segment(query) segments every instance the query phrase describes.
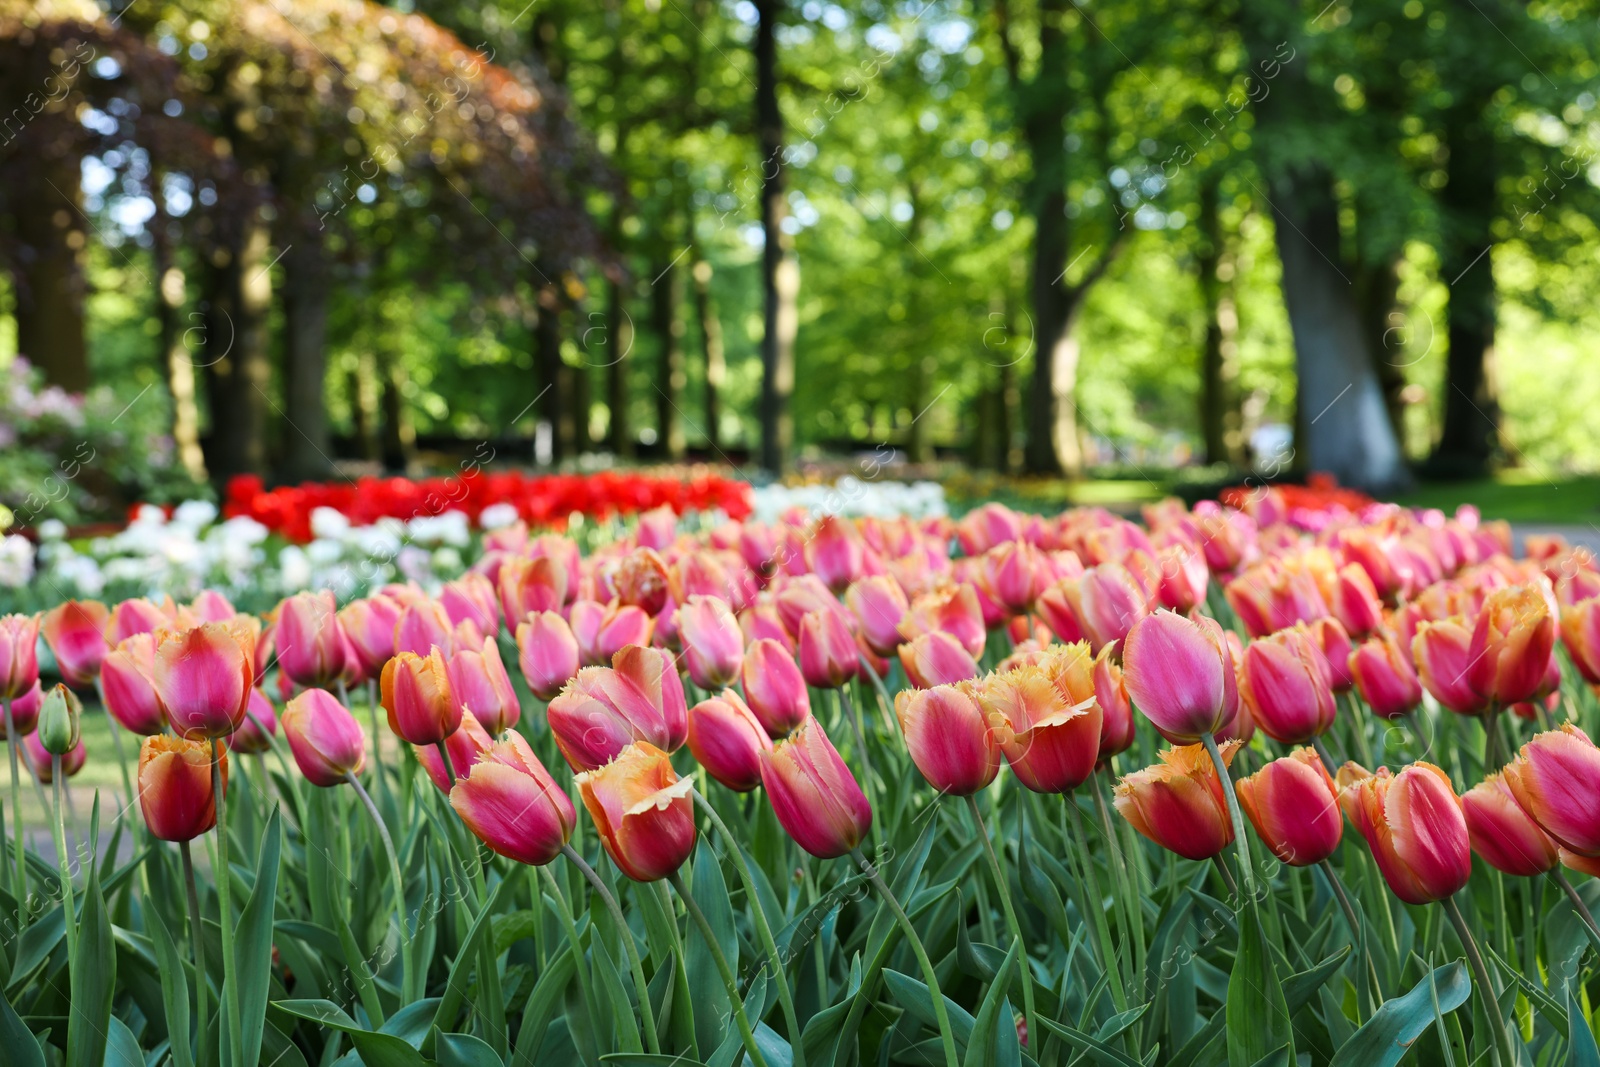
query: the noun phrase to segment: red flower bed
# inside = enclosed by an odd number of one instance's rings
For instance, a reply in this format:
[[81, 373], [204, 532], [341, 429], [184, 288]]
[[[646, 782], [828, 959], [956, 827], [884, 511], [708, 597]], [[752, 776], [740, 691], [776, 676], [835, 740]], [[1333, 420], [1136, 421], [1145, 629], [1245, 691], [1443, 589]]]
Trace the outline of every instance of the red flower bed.
[[734, 519], [744, 519], [751, 511], [749, 484], [705, 472], [682, 478], [653, 476], [630, 472], [605, 472], [589, 475], [531, 475], [519, 472], [487, 473], [476, 471], [453, 476], [419, 480], [365, 477], [353, 481], [306, 483], [267, 490], [259, 477], [244, 474], [229, 481], [223, 508], [226, 517], [247, 515], [290, 540], [304, 542], [312, 539], [310, 520], [314, 508], [331, 507], [357, 525], [369, 525], [382, 518], [409, 519], [460, 510], [476, 523], [484, 508], [497, 504], [512, 504], [523, 519], [536, 526], [563, 528], [573, 511], [598, 519], [643, 512], [665, 505], [679, 513], [720, 509]]
[[1257, 502], [1263, 499], [1272, 499], [1282, 510], [1322, 512], [1339, 506], [1353, 513], [1359, 513], [1374, 502], [1373, 498], [1356, 490], [1339, 486], [1332, 474], [1314, 473], [1308, 476], [1306, 485], [1287, 483], [1273, 485], [1264, 495], [1260, 485], [1243, 485], [1230, 487], [1221, 491], [1219, 498], [1222, 504], [1252, 512]]

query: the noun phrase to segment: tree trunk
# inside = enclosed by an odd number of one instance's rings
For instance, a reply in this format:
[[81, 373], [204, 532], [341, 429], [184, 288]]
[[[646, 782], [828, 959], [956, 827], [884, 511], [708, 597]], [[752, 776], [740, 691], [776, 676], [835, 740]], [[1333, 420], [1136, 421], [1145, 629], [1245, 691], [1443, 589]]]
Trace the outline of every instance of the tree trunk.
[[621, 281], [613, 280], [608, 283], [608, 302], [605, 359], [607, 382], [608, 429], [607, 445], [616, 457], [625, 459], [633, 456], [633, 438], [628, 426], [627, 363], [633, 344], [633, 323], [626, 309], [627, 288]]
[[389, 350], [381, 347], [377, 353], [377, 365], [382, 384], [380, 407], [382, 412], [381, 451], [383, 465], [387, 471], [402, 474], [407, 473], [415, 454], [415, 431], [404, 398], [404, 392], [407, 376], [402, 362]]
[[1201, 238], [1197, 269], [1206, 323], [1201, 358], [1200, 422], [1205, 462], [1213, 465], [1237, 460], [1240, 425], [1237, 392], [1237, 315], [1223, 277], [1227, 243], [1219, 216], [1219, 180], [1210, 175], [1201, 184], [1198, 227]]
[[792, 253], [792, 239], [782, 229], [788, 206], [784, 196], [783, 121], [779, 107], [776, 23], [783, 0], [755, 0], [758, 21], [754, 43], [756, 74], [756, 125], [762, 166], [761, 218], [764, 240], [762, 267], [764, 306], [762, 354], [763, 372], [760, 407], [762, 468], [780, 474], [787, 466], [793, 442], [793, 417], [790, 409], [795, 373], [794, 345], [798, 321], [799, 268]]
[[379, 398], [380, 388], [376, 380], [376, 362], [369, 349], [357, 357], [355, 368], [350, 369], [347, 387], [352, 416], [353, 434], [358, 455], [367, 462], [381, 459], [381, 446], [379, 438]]
[[699, 248], [695, 247], [692, 270], [696, 311], [700, 327], [705, 365], [705, 430], [709, 451], [720, 454], [720, 395], [725, 379], [725, 356], [722, 330], [711, 299], [712, 266], [709, 262], [699, 257]]
[[292, 482], [324, 480], [330, 473], [331, 462], [325, 400], [327, 300], [331, 283], [320, 233], [310, 226], [297, 227], [286, 239], [291, 242], [282, 254], [286, 277], [283, 292], [284, 332], [284, 386], [282, 476]]
[[194, 359], [186, 347], [181, 315], [186, 299], [186, 277], [184, 271], [173, 263], [167, 217], [159, 210], [159, 198], [157, 212], [152, 221], [153, 261], [157, 280], [158, 348], [172, 403], [172, 436], [177, 459], [193, 481], [203, 484], [207, 478], [200, 442]]
[[1428, 342], [1427, 331], [1420, 338], [1412, 328], [1393, 326], [1399, 292], [1398, 257], [1375, 264], [1359, 266], [1355, 277], [1356, 297], [1387, 413], [1397, 440], [1403, 448], [1405, 437], [1403, 392], [1407, 384], [1405, 368], [1425, 354], [1425, 346]]
[[80, 162], [63, 146], [51, 146], [33, 166], [29, 192], [17, 190], [14, 203], [25, 206], [14, 213], [17, 241], [15, 299], [18, 352], [40, 368], [48, 382], [75, 394], [86, 391], [90, 383], [85, 326], [85, 280], [81, 263], [87, 240], [81, 205]]
[[237, 474], [265, 475], [267, 468], [265, 429], [271, 379], [266, 320], [271, 298], [268, 228], [253, 205], [242, 220], [232, 242], [218, 249], [206, 278], [209, 294], [205, 311], [204, 363], [207, 369], [211, 422], [205, 462], [214, 479], [223, 484]]
[[569, 376], [561, 354], [562, 338], [561, 323], [562, 295], [558, 285], [544, 279], [553, 273], [553, 266], [545, 265], [536, 284], [537, 318], [533, 331], [536, 384], [540, 392], [539, 410], [541, 421], [550, 427], [550, 462], [559, 463], [576, 450], [576, 422], [571, 402]]
[[1445, 114], [1445, 138], [1449, 153], [1445, 186], [1440, 198], [1444, 214], [1439, 267], [1448, 292], [1448, 348], [1443, 395], [1443, 427], [1430, 466], [1438, 474], [1471, 477], [1484, 475], [1500, 446], [1500, 413], [1493, 365], [1496, 324], [1496, 290], [1492, 267], [1492, 222], [1495, 211], [1496, 164], [1494, 138], [1484, 118], [1484, 99], [1465, 99]]
[[658, 440], [664, 456], [670, 460], [682, 460], [686, 445], [681, 413], [681, 402], [686, 379], [683, 345], [684, 323], [680, 312], [683, 295], [682, 276], [675, 263], [657, 271], [651, 292], [653, 328], [660, 344], [660, 360], [657, 376], [657, 424]]

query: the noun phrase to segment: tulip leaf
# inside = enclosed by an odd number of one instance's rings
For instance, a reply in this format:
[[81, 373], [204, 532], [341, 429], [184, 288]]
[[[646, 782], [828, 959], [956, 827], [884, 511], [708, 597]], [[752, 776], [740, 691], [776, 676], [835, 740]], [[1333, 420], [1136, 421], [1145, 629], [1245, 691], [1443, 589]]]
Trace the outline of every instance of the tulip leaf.
[[161, 990], [171, 1054], [174, 1067], [193, 1067], [193, 1058], [189, 1043], [190, 1007], [188, 986], [184, 964], [169, 931], [156, 908], [146, 906], [145, 921], [157, 959]]
[[510, 1067], [532, 1067], [550, 1021], [561, 1001], [564, 991], [574, 976], [576, 968], [570, 948], [564, 949], [549, 962], [535, 984], [523, 1009], [521, 1025]]
[[0, 1046], [5, 1049], [8, 1063], [18, 1067], [45, 1067], [45, 1059], [36, 1038], [17, 1014], [7, 998], [0, 994]]
[[102, 1067], [105, 1059], [112, 1002], [116, 986], [116, 953], [110, 920], [102, 894], [98, 869], [93, 863], [86, 865], [88, 881], [83, 893], [83, 907], [70, 974], [70, 1000], [65, 1067]]
[[1310, 969], [1290, 975], [1283, 983], [1284, 995], [1290, 1015], [1296, 1014], [1343, 964], [1352, 951], [1351, 946], [1347, 945]]
[[612, 1053], [600, 1057], [601, 1063], [618, 1067], [708, 1067], [702, 1061], [682, 1055], [672, 1055], [664, 1053]]
[[1580, 1002], [1573, 998], [1570, 986], [1566, 992], [1568, 1020], [1568, 1053], [1565, 1067], [1600, 1067], [1600, 1049], [1597, 1045], [1594, 1029], [1586, 1018]]
[[104, 1067], [144, 1067], [144, 1056], [137, 1039], [127, 1025], [112, 1015], [109, 1019], [108, 1041], [103, 1063]]
[[498, 884], [464, 936], [451, 967], [444, 994], [440, 999], [433, 1024], [446, 1033], [454, 1026], [467, 990], [469, 969], [480, 963], [481, 957], [477, 950], [480, 940], [487, 935], [491, 927], [489, 919], [513, 884], [513, 879], [505, 879]]
[[241, 913], [236, 944], [237, 971], [240, 993], [242, 1063], [255, 1064], [259, 1057], [271, 976], [271, 950], [281, 847], [281, 821], [279, 809], [275, 805], [262, 836], [254, 886]]
[[434, 1036], [435, 1042], [435, 1059], [440, 1067], [504, 1067], [503, 1061], [488, 1044], [478, 1038], [467, 1034], [436, 1032]]
[[1247, 899], [1238, 919], [1239, 939], [1225, 1005], [1229, 1067], [1252, 1067], [1270, 1054], [1288, 1044], [1292, 1063], [1292, 1032], [1284, 991], [1279, 981], [1254, 898]]
[[1073, 1027], [1040, 1016], [1039, 1021], [1045, 1030], [1060, 1037], [1083, 1053], [1092, 1062], [1110, 1067], [1141, 1067], [1138, 1061], [1106, 1043], [1111, 1037], [1093, 1037]]
[[1001, 1023], [1010, 1020], [1010, 1011], [1005, 1009], [1005, 993], [1012, 969], [1017, 966], [1021, 947], [1021, 941], [1014, 941], [1011, 949], [1002, 962], [981, 1004], [968, 1041], [962, 1067], [1001, 1067], [1001, 1046], [1005, 1039], [1003, 1030], [1010, 1029], [1009, 1043], [1015, 1045], [1018, 1039], [1014, 1022], [1008, 1027], [1002, 1027]]
[[358, 1025], [337, 1005], [325, 1000], [283, 1000], [271, 1002], [271, 1006], [285, 1013], [344, 1033], [349, 1037], [365, 1067], [429, 1067], [429, 1063], [416, 1048], [402, 1038], [389, 1034], [367, 1030]]
[[[931, 992], [926, 984], [902, 973], [886, 968], [883, 972], [885, 983], [895, 1002], [930, 1029], [937, 1031], [939, 1022], [934, 1011]], [[966, 1046], [970, 1041], [974, 1024], [974, 1017], [946, 995], [944, 1001], [952, 1032], [958, 1046]]]
[[[718, 1048], [732, 1025], [732, 1009], [715, 963], [711, 948], [706, 944], [698, 924], [690, 924], [685, 951], [692, 993], [697, 1009], [695, 1016], [697, 1044], [702, 1051]], [[738, 941], [726, 884], [713, 852], [703, 837], [699, 842], [693, 864], [691, 894], [707, 919], [710, 929], [734, 974], [739, 975]]]
[[438, 998], [427, 998], [405, 1006], [394, 1013], [379, 1027], [378, 1032], [400, 1038], [419, 1050], [432, 1028], [432, 1018], [438, 1004]]
[[1436, 992], [1439, 1016], [1451, 1012], [1466, 1002], [1471, 992], [1471, 982], [1464, 963], [1457, 961], [1437, 968], [1403, 995], [1385, 1001], [1374, 1014], [1335, 1054], [1330, 1067], [1395, 1067], [1411, 1046], [1435, 1020], [1434, 996]]

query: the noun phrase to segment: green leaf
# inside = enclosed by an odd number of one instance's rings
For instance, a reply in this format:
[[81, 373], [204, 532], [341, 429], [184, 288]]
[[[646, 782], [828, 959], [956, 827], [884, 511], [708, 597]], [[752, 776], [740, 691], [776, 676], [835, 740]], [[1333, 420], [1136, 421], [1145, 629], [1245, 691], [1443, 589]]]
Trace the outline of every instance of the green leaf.
[[185, 967], [170, 933], [156, 908], [148, 906], [144, 909], [145, 921], [157, 959], [166, 1024], [174, 1067], [193, 1067], [193, 1056], [189, 1044], [190, 1008], [188, 986]]
[[[695, 1022], [697, 1044], [702, 1051], [719, 1047], [732, 1024], [732, 1010], [712, 953], [697, 924], [690, 924], [685, 949], [691, 993], [696, 1003]], [[702, 837], [696, 852], [692, 873], [691, 894], [707, 918], [711, 930], [733, 973], [739, 975], [738, 941], [726, 884], [712, 850]]]
[[255, 883], [242, 911], [235, 946], [240, 997], [242, 1063], [254, 1064], [259, 1060], [270, 981], [273, 926], [281, 847], [280, 812], [275, 805], [263, 833], [256, 871]]
[[105, 1067], [144, 1067], [144, 1056], [136, 1038], [130, 1029], [118, 1018], [111, 1016], [109, 1020], [109, 1028], [107, 1048], [103, 1063]]
[[1385, 1001], [1368, 1021], [1339, 1049], [1329, 1067], [1394, 1067], [1435, 1018], [1433, 999], [1436, 988], [1440, 1015], [1453, 1011], [1468, 1000], [1472, 987], [1465, 964], [1456, 961], [1436, 969], [1403, 995]]
[[[963, 1067], [999, 1067], [1000, 1027], [1002, 1015], [1009, 1016], [1009, 1012], [1002, 1012], [1009, 975], [1018, 962], [1021, 945], [1020, 941], [1014, 941], [1011, 949], [1004, 959], [980, 1006], [965, 1052]], [[1014, 1024], [1011, 1028], [1012, 1041], [1017, 1040]]]
[[1567, 1067], [1600, 1067], [1600, 1049], [1597, 1045], [1594, 1030], [1585, 1018], [1581, 1003], [1573, 998], [1570, 986], [1566, 992], [1568, 1018], [1569, 1018]]
[[479, 1038], [465, 1034], [435, 1032], [435, 1057], [439, 1067], [504, 1067], [503, 1062], [490, 1046]]
[[569, 947], [563, 950], [551, 960], [535, 984], [524, 1008], [511, 1067], [532, 1067], [551, 1019], [562, 1000], [563, 992], [574, 976], [576, 967]]
[[1283, 984], [1285, 1000], [1290, 1015], [1296, 1014], [1342, 965], [1351, 952], [1351, 946], [1347, 945], [1308, 970], [1291, 974]]
[[94, 864], [87, 864], [88, 883], [83, 892], [83, 910], [70, 977], [71, 992], [65, 1067], [104, 1067], [111, 1015], [111, 1007], [116, 985], [116, 954], [111, 925], [102, 894], [98, 870]]
[[1138, 1061], [1106, 1043], [1079, 1030], [1041, 1016], [1038, 1020], [1046, 1030], [1059, 1036], [1084, 1053], [1092, 1062], [1110, 1067], [1141, 1067]]
[[437, 1010], [438, 998], [428, 998], [405, 1006], [394, 1013], [379, 1028], [378, 1032], [400, 1038], [419, 1050], [431, 1031], [433, 1014]]
[[702, 1061], [682, 1055], [639, 1053], [613, 1053], [599, 1057], [602, 1063], [619, 1067], [707, 1067]]
[[477, 950], [480, 941], [491, 929], [489, 917], [507, 894], [514, 880], [507, 879], [500, 882], [466, 933], [451, 967], [444, 994], [440, 999], [433, 1024], [446, 1033], [453, 1029], [467, 990], [467, 979], [470, 969], [481, 960]]
[[[885, 983], [897, 1003], [931, 1030], [938, 1031], [938, 1021], [934, 1011], [931, 993], [927, 985], [905, 974], [886, 968], [883, 972]], [[959, 1048], [966, 1046], [970, 1041], [974, 1025], [973, 1016], [945, 995], [945, 1006], [953, 1035]]]
[[1227, 989], [1226, 1016], [1229, 1067], [1253, 1067], [1265, 1057], [1286, 1045], [1290, 1047], [1290, 1058], [1292, 1063], [1292, 1034], [1284, 992], [1278, 978], [1254, 899], [1248, 899], [1238, 918], [1239, 944]]
[[0, 1046], [5, 1049], [8, 1063], [15, 1067], [46, 1067], [45, 1058], [35, 1037], [16, 1013], [8, 999], [0, 994]]
[[366, 1067], [430, 1067], [429, 1063], [416, 1048], [404, 1040], [391, 1034], [370, 1031], [360, 1027], [337, 1005], [325, 1000], [284, 1000], [271, 1002], [271, 1006], [282, 1012], [347, 1034]]

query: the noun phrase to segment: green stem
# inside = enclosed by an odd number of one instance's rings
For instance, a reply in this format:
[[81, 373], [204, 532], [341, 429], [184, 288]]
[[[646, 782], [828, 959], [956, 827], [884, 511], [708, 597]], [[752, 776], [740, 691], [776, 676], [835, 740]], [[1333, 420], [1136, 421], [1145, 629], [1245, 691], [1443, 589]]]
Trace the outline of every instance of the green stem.
[[1453, 897], [1446, 897], [1439, 902], [1453, 925], [1466, 953], [1479, 990], [1481, 1006], [1485, 1014], [1487, 1025], [1496, 1030], [1496, 1038], [1490, 1044], [1494, 1062], [1512, 1067], [1518, 1062], [1504, 1021], [1499, 1014], [1495, 989], [1478, 946]]
[[1129, 1010], [1121, 971], [1107, 925], [1102, 896], [1087, 835], [1074, 796], [1069, 792], [1061, 797], [1066, 808], [1077, 857], [1083, 869], [1085, 905], [1089, 910], [1085, 917], [1090, 922], [1096, 941], [1096, 948], [1103, 968], [1109, 979], [1114, 1004], [1119, 1012]]
[[[1373, 757], [1366, 731], [1366, 721], [1361, 709], [1361, 703], [1354, 689], [1346, 693], [1352, 729], [1355, 739], [1358, 754], [1363, 766], [1369, 768], [1373, 766]], [[1335, 773], [1335, 768], [1328, 767], [1330, 775]]]
[[1600, 950], [1600, 926], [1586, 903], [1560, 868], [1556, 867], [1550, 872], [1552, 878], [1567, 896], [1575, 912], [1586, 927], [1587, 931], [1597, 950]]
[[381, 757], [382, 739], [383, 735], [380, 730], [378, 687], [377, 679], [368, 679], [367, 692], [373, 739], [373, 775], [377, 783], [379, 797], [387, 807], [389, 803], [388, 787]]
[[668, 877], [697, 927], [709, 949], [726, 991], [744, 1045], [756, 1067], [767, 1067], [743, 1004], [736, 981], [720, 944], [706, 917], [683, 881], [680, 871], [675, 870]]
[[919, 963], [929, 990], [944, 1049], [947, 1067], [958, 1067], [960, 1061], [943, 995], [933, 965], [921, 940], [902, 907], [875, 867], [857, 848], [850, 850], [851, 857], [866, 875], [876, 891], [896, 918]]
[[455, 787], [457, 781], [450, 755], [445, 741], [440, 739], [435, 745], [442, 762], [451, 790]]
[[354, 775], [347, 772], [345, 777], [355, 790], [378, 832], [390, 867], [402, 957], [402, 1003], [409, 1003], [421, 997], [422, 991], [416, 980], [415, 970], [402, 871], [391, 835], [370, 795]]
[[628, 956], [635, 983], [648, 1051], [653, 1054], [660, 1054], [659, 1039], [642, 962], [631, 929], [628, 925], [615, 898], [598, 874], [570, 845], [563, 845], [562, 854], [577, 867], [601, 897], [618, 929], [618, 935]]
[[1234, 829], [1244, 894], [1251, 899], [1255, 899], [1255, 877], [1249, 854], [1247, 831], [1227, 765], [1212, 733], [1208, 732], [1202, 735], [1202, 741], [1211, 758], [1223, 788], [1226, 807]]
[[983, 817], [975, 797], [969, 794], [966, 798], [969, 812], [988, 860], [1010, 935], [1021, 948], [1021, 970], [1025, 1017], [1028, 1035], [1032, 1041], [1038, 1041], [1043, 1031], [1037, 1026], [1032, 973], [1026, 950], [1028, 942], [1024, 939], [1011, 897], [1009, 882], [994, 848]]
[[1361, 959], [1361, 965], [1368, 973], [1363, 979], [1371, 982], [1370, 993], [1360, 998], [1364, 1006], [1364, 1016], [1370, 1016], [1372, 1006], [1369, 997], [1375, 995], [1379, 1003], [1383, 1000], [1382, 988], [1367, 945], [1365, 928], [1354, 908], [1336, 872], [1328, 860], [1324, 859], [1317, 864], [1327, 878], [1355, 941], [1355, 946]]
[[1330, 775], [1337, 772], [1339, 765], [1335, 762], [1322, 737], [1320, 735], [1312, 737], [1312, 746]]
[[849, 725], [860, 753], [863, 772], [863, 779], [871, 793], [868, 800], [875, 800], [876, 788], [878, 781], [874, 773], [870, 756], [867, 750], [864, 731], [858, 709], [848, 695], [848, 682], [836, 690], [840, 706], [841, 715]]
[[751, 907], [756, 929], [764, 951], [771, 962], [771, 971], [778, 990], [778, 995], [794, 1056], [794, 1067], [806, 1067], [801, 1038], [802, 1034], [786, 971], [751, 872], [737, 839], [723, 821], [707, 798], [697, 790], [692, 794], [695, 801], [728, 845], [731, 856]]
[[[210, 1043], [207, 1035], [209, 1019], [208, 1004], [208, 987], [203, 936], [203, 925], [189, 840], [179, 842], [189, 914], [191, 944], [194, 963], [196, 991], [196, 1050], [195, 1061], [198, 1067], [208, 1067], [210, 1060]], [[183, 1039], [188, 1035], [178, 1035]]]
[[215, 881], [219, 900], [226, 1006], [229, 1029], [228, 1064], [237, 1065], [242, 1057], [241, 1033], [242, 1015], [236, 969], [233, 919], [231, 913], [231, 879], [224, 790], [221, 773], [222, 761], [225, 757], [221, 739], [213, 739], [211, 773], [217, 820], [216, 831], [218, 861]]
[[20, 785], [18, 751], [19, 740], [16, 734], [9, 698], [0, 698], [0, 706], [3, 710], [7, 741], [10, 756], [11, 800], [14, 831], [13, 838], [15, 873], [13, 889], [17, 906], [17, 929], [19, 933], [27, 926], [27, 886], [22, 819], [20, 803]]
[[[536, 870], [543, 877], [559, 911], [559, 915], [573, 956], [581, 1000], [592, 1030], [595, 1019], [594, 999], [591, 991], [588, 968], [584, 964], [584, 953], [574, 919], [560, 885], [547, 864], [530, 870]], [[649, 1014], [648, 1003], [643, 1012]]]
[[61, 755], [51, 754], [54, 809], [52, 830], [58, 858], [69, 967], [75, 967], [77, 938], [77, 929], [74, 894], [70, 865], [66, 849], [62, 788], [63, 771]]

